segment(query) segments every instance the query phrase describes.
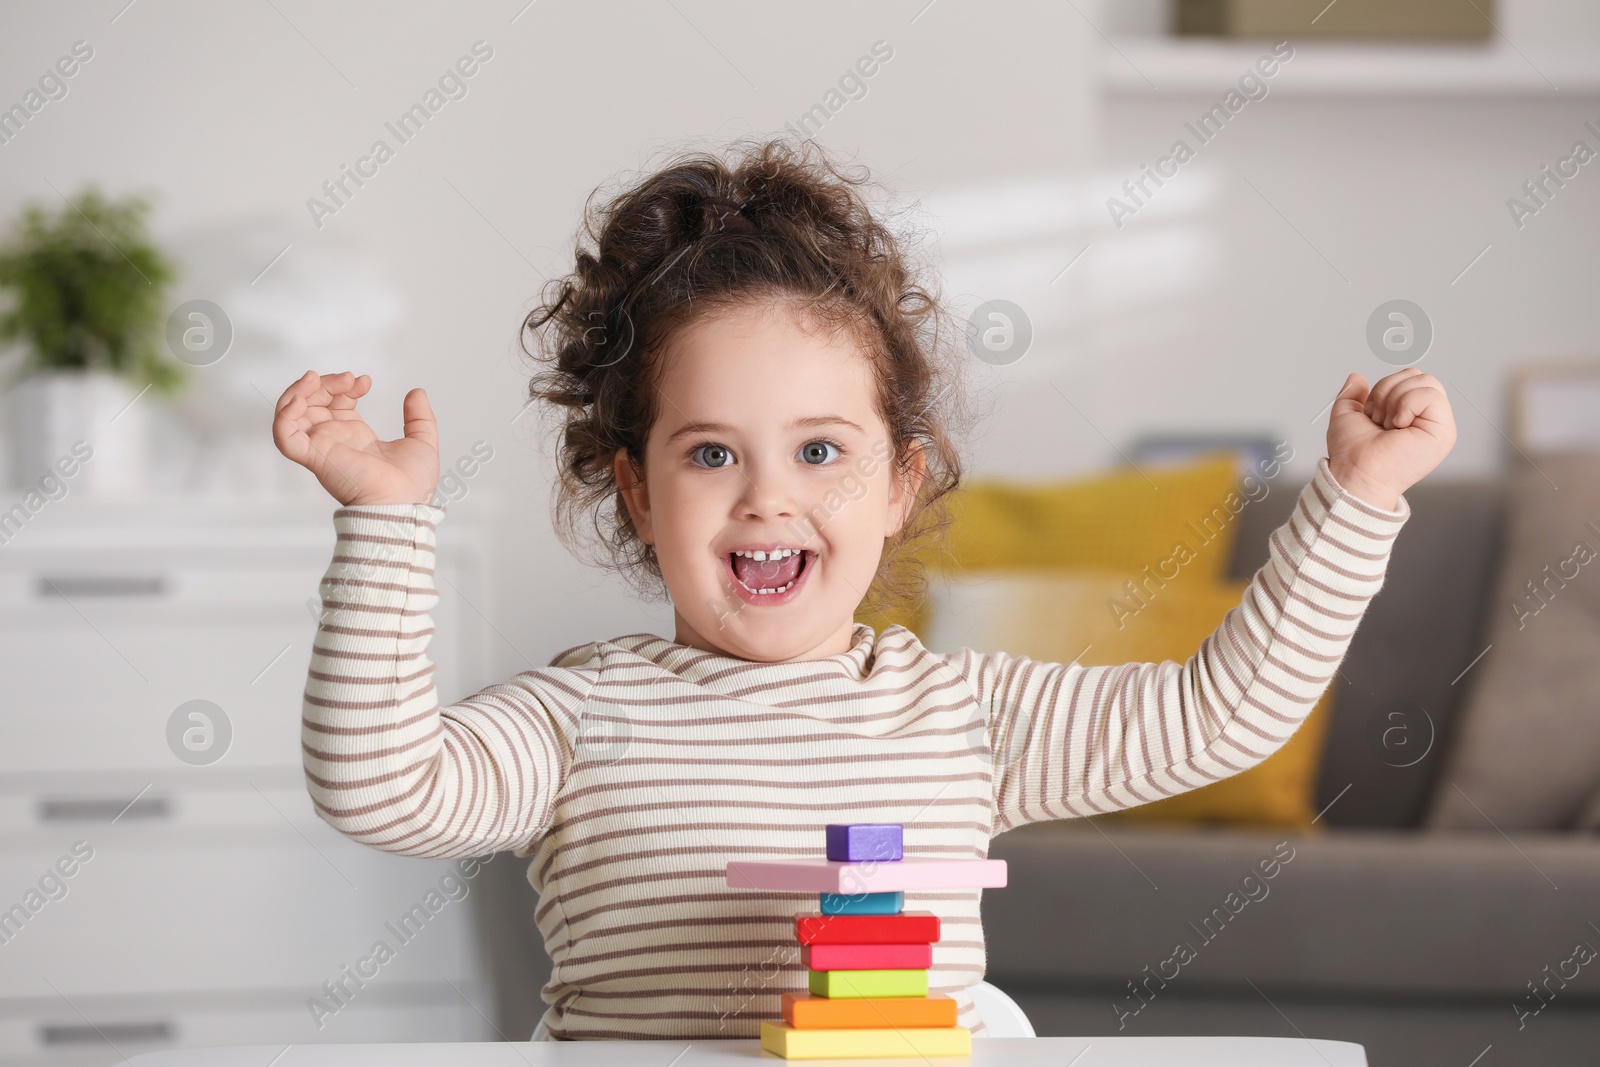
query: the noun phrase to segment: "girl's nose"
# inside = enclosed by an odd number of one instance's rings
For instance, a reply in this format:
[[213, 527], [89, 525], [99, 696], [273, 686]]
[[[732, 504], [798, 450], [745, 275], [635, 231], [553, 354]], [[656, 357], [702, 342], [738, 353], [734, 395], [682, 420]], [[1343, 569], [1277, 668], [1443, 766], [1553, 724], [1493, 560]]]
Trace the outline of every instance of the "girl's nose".
[[796, 486], [792, 477], [770, 464], [751, 464], [745, 468], [745, 483], [739, 506], [746, 518], [791, 518], [800, 512], [800, 504], [795, 494]]

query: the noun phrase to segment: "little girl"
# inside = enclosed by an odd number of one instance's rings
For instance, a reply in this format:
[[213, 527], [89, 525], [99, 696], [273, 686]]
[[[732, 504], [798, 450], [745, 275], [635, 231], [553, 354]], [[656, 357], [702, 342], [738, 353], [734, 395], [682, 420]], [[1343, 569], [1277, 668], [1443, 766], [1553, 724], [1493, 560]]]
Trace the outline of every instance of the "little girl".
[[[853, 620], [859, 606], [922, 594], [922, 577], [893, 564], [921, 537], [938, 535], [942, 503], [961, 475], [949, 432], [956, 374], [941, 309], [858, 189], [818, 148], [773, 142], [681, 157], [608, 201], [588, 219], [591, 243], [523, 326], [543, 341], [544, 363], [529, 392], [563, 412], [557, 519], [569, 545], [581, 519], [592, 523], [615, 569], [671, 596], [675, 635], [632, 634], [584, 644], [454, 704], [439, 706], [430, 660], [439, 461], [435, 420], [423, 389], [405, 395], [403, 438], [381, 441], [356, 410], [370, 377], [306, 372], [277, 402], [273, 439], [286, 457], [309, 468], [341, 506], [303, 704], [304, 771], [319, 816], [354, 841], [417, 857], [466, 857], [512, 849], [541, 897], [534, 915], [554, 966], [536, 1039], [758, 1037], [760, 1020], [778, 1018], [781, 992], [806, 988], [792, 928], [804, 896], [726, 888], [729, 860], [817, 853], [825, 822], [903, 823], [908, 857], [984, 858], [992, 836], [1029, 822], [1096, 815], [1187, 791], [1253, 767], [1287, 742], [1333, 676], [1410, 510], [1400, 494], [1443, 460], [1456, 431], [1439, 381], [1408, 367], [1369, 386], [1351, 373], [1332, 404], [1326, 454], [1242, 599], [1188, 661], [1086, 667], [976, 651], [933, 652], [900, 625], [878, 632]], [[967, 991], [986, 973], [978, 890], [913, 893], [905, 905], [942, 919], [930, 987], [958, 999], [960, 1025], [983, 1032]]]

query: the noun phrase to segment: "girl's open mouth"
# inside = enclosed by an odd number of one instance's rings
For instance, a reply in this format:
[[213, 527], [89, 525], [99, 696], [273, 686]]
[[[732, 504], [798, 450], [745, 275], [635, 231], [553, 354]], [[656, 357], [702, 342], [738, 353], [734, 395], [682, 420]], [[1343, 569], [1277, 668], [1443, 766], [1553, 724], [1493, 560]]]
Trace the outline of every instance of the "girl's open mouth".
[[781, 559], [755, 560], [752, 556], [738, 553], [728, 553], [723, 556], [725, 569], [736, 593], [746, 603], [761, 606], [773, 606], [785, 603], [797, 596], [815, 565], [816, 553], [810, 550], [800, 549]]

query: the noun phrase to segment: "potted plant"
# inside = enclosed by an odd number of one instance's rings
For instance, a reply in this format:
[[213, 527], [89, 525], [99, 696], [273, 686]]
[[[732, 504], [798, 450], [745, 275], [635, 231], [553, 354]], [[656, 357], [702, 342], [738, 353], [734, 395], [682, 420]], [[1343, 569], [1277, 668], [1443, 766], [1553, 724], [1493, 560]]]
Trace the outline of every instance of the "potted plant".
[[92, 187], [54, 213], [32, 204], [25, 209], [0, 250], [0, 289], [8, 299], [0, 312], [0, 343], [22, 342], [21, 372], [11, 384], [13, 485], [30, 486], [50, 473], [65, 456], [93, 453], [74, 479], [74, 486], [98, 495], [125, 495], [139, 492], [147, 483], [145, 401], [135, 402], [145, 389], [171, 393], [182, 381], [180, 366], [162, 356], [160, 348], [167, 290], [176, 268], [150, 240], [144, 223], [149, 204], [139, 197], [111, 200]]

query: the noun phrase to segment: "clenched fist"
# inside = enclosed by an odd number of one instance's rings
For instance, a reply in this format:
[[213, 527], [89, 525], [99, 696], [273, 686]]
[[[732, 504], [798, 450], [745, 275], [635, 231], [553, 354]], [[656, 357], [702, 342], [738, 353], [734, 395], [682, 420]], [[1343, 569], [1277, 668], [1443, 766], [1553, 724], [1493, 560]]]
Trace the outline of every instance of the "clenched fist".
[[356, 401], [371, 389], [372, 377], [345, 372], [324, 376], [310, 370], [287, 389], [277, 402], [273, 426], [274, 443], [285, 456], [309, 469], [335, 499], [345, 506], [432, 502], [440, 470], [436, 422], [425, 393], [421, 388], [410, 390], [403, 400], [404, 437], [389, 441], [381, 441], [356, 410]]
[[1444, 387], [1435, 377], [1407, 367], [1378, 381], [1369, 391], [1365, 377], [1350, 373], [1332, 406], [1327, 437], [1328, 464], [1335, 479], [1352, 494], [1380, 509], [1394, 510], [1401, 494], [1438, 466], [1456, 442], [1456, 425]]

